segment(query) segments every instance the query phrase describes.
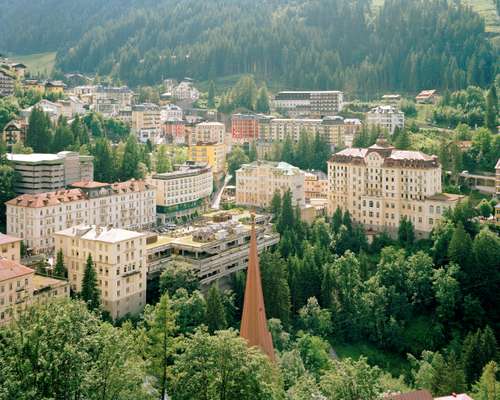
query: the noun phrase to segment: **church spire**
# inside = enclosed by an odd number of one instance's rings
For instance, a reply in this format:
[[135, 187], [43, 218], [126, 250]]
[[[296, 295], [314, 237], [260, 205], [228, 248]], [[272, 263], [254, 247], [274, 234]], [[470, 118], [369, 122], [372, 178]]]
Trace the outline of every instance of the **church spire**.
[[258, 346], [273, 362], [275, 359], [274, 351], [271, 334], [268, 329], [261, 280], [258, 257], [257, 244], [255, 229], [255, 218], [252, 214], [252, 223], [250, 245], [249, 259], [242, 317], [240, 335], [247, 340], [249, 346]]

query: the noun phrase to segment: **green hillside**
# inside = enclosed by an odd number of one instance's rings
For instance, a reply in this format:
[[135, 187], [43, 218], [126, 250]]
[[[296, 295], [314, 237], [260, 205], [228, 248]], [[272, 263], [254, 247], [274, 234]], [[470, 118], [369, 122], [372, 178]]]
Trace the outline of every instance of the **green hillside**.
[[53, 70], [55, 65], [56, 57], [56, 52], [49, 52], [45, 53], [41, 53], [28, 55], [22, 55], [9, 57], [13, 60], [27, 65], [29, 72], [34, 75], [49, 75]]
[[[391, 90], [414, 92], [427, 87], [454, 90], [470, 85], [489, 86], [500, 69], [497, 50], [491, 46], [490, 39], [494, 20], [488, 20], [489, 31], [485, 31], [482, 18], [474, 11], [454, 1], [430, 0], [376, 0], [109, 0], [103, 4], [97, 0], [80, 1], [72, 0], [16, 1], [0, 0], [0, 37], [5, 37], [0, 50], [16, 54], [57, 51], [56, 68], [66, 72], [78, 72], [112, 76], [132, 86], [157, 84], [166, 77], [181, 79], [186, 75], [203, 82], [214, 80], [225, 82], [230, 77], [251, 74], [267, 82], [269, 87], [322, 89], [337, 88], [353, 94], [378, 94]], [[491, 12], [485, 3], [478, 12]], [[22, 33], [17, 28], [22, 20]]]

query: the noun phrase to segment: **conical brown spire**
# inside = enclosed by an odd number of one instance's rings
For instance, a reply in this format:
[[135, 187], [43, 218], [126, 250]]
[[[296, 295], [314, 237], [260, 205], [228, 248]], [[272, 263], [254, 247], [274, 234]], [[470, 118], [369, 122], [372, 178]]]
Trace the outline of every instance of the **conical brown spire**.
[[252, 216], [252, 223], [250, 245], [249, 259], [243, 309], [242, 319], [241, 323], [240, 336], [246, 339], [250, 347], [255, 346], [259, 347], [263, 352], [267, 354], [272, 361], [275, 361], [275, 357], [271, 334], [268, 329], [265, 308], [258, 257], [257, 245], [254, 216]]

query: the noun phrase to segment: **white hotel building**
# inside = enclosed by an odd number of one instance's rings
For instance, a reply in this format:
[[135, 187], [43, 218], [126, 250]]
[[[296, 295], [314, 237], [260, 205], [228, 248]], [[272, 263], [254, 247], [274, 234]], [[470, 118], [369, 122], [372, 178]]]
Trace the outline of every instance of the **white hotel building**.
[[240, 169], [236, 171], [236, 204], [251, 207], [265, 208], [270, 207], [273, 196], [277, 190], [282, 197], [286, 191], [290, 190], [292, 197], [292, 204], [301, 207], [305, 205], [305, 172], [285, 162], [256, 161], [249, 164], [242, 165]]
[[87, 224], [132, 229], [143, 229], [153, 226], [156, 221], [156, 209], [155, 189], [143, 181], [129, 181], [111, 184], [88, 181], [77, 182], [72, 184], [70, 189], [61, 190], [31, 195], [25, 194], [6, 202], [7, 226], [7, 234], [18, 237], [23, 239], [26, 246], [36, 253], [51, 253], [54, 248], [54, 233], [79, 224]]
[[205, 164], [197, 164], [189, 161], [184, 164], [176, 167], [176, 171], [153, 175], [149, 183], [156, 188], [156, 205], [158, 222], [163, 223], [194, 214], [195, 212], [204, 210], [210, 196], [213, 190], [213, 175], [211, 167]]
[[362, 224], [368, 229], [376, 231], [386, 230], [390, 232], [396, 232], [403, 217], [408, 218], [413, 224], [417, 233], [421, 236], [427, 235], [441, 218], [446, 210], [455, 206], [463, 196], [442, 193], [441, 176], [442, 170], [437, 157], [427, 155], [421, 152], [396, 150], [383, 139], [379, 139], [376, 144], [368, 148], [352, 148], [343, 150], [333, 155], [328, 163], [329, 197], [329, 215], [333, 214], [337, 207], [350, 213], [353, 221]]
[[396, 128], [403, 129], [405, 121], [404, 113], [393, 106], [389, 105], [375, 107], [366, 114], [366, 122], [368, 127], [372, 127], [376, 126], [386, 130], [392, 135]]

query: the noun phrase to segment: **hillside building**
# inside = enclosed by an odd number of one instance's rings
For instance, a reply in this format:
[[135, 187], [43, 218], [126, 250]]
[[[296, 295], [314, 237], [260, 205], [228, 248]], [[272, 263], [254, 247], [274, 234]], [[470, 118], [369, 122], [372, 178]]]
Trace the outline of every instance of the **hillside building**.
[[80, 292], [82, 288], [82, 282], [88, 257], [91, 256], [97, 276], [97, 281], [100, 292], [103, 308], [108, 311], [113, 319], [117, 319], [127, 315], [136, 315], [142, 311], [146, 303], [146, 282], [147, 278], [146, 261], [146, 234], [120, 229], [97, 226], [80, 225], [54, 233], [56, 251], [62, 251], [67, 268], [69, 280], [72, 290]]
[[149, 180], [150, 184], [156, 188], [156, 203], [157, 219], [159, 223], [172, 222], [184, 217], [190, 216], [196, 213], [200, 213], [205, 210], [213, 190], [213, 177], [211, 167], [206, 164], [198, 164], [191, 162], [184, 163], [186, 164], [176, 166], [173, 172], [162, 173], [153, 175]]
[[41, 153], [23, 154], [18, 154], [8, 153], [7, 157], [14, 169], [18, 174], [19, 178], [15, 183], [14, 190], [20, 194], [33, 194], [46, 192], [61, 189], [74, 182], [85, 180], [93, 180], [93, 156], [83, 156], [76, 152], [67, 151], [63, 151], [56, 154], [45, 154]]
[[131, 180], [112, 184], [91, 181], [75, 182], [68, 189], [36, 194], [25, 194], [17, 197], [7, 202], [7, 234], [22, 238], [26, 246], [36, 253], [51, 253], [54, 248], [54, 233], [73, 226], [82, 224], [106, 226], [129, 229], [145, 229], [153, 226], [156, 221], [156, 189], [143, 181]]
[[298, 168], [284, 162], [256, 161], [249, 164], [242, 165], [240, 169], [236, 171], [236, 204], [250, 207], [265, 208], [269, 208], [275, 192], [279, 192], [282, 197], [286, 191], [290, 190], [292, 197], [292, 205], [301, 207], [305, 205], [305, 173]]
[[338, 207], [344, 211], [349, 211], [353, 221], [362, 224], [369, 230], [396, 232], [404, 216], [412, 222], [418, 235], [422, 237], [428, 235], [441, 218], [447, 209], [455, 207], [463, 196], [442, 193], [441, 177], [442, 171], [436, 156], [430, 156], [421, 152], [396, 150], [383, 139], [379, 139], [376, 144], [368, 148], [352, 148], [343, 150], [333, 155], [328, 164], [329, 196], [329, 212], [331, 216]]
[[380, 106], [376, 107], [369, 111], [366, 115], [366, 122], [368, 127], [378, 127], [385, 130], [392, 135], [396, 128], [403, 129], [405, 120], [404, 113], [400, 111], [394, 106], [387, 105], [385, 106]]

